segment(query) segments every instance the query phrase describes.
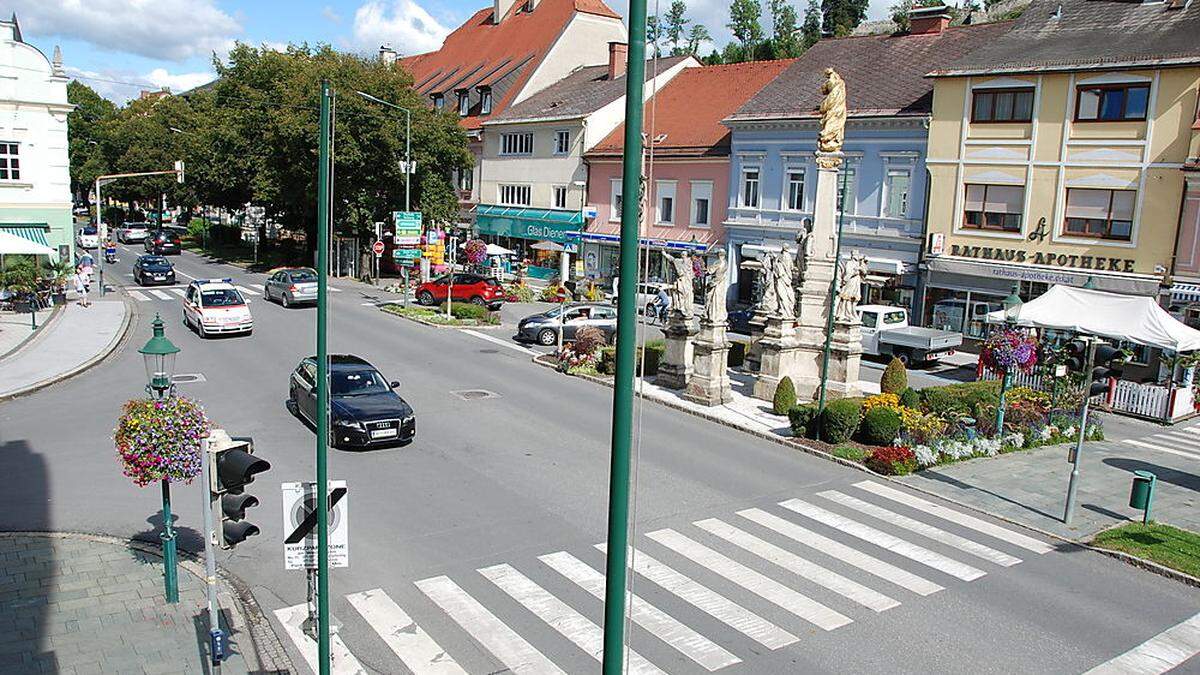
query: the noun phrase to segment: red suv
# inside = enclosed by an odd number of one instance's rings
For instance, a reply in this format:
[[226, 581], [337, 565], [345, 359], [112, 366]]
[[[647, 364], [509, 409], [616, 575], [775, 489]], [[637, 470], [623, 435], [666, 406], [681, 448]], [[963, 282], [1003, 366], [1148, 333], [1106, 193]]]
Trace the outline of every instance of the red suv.
[[441, 302], [452, 296], [453, 301], [461, 302], [468, 301], [474, 304], [496, 309], [503, 303], [505, 295], [501, 284], [495, 279], [475, 274], [463, 273], [454, 273], [453, 275], [447, 274], [420, 285], [416, 290], [416, 297], [419, 303], [429, 305]]

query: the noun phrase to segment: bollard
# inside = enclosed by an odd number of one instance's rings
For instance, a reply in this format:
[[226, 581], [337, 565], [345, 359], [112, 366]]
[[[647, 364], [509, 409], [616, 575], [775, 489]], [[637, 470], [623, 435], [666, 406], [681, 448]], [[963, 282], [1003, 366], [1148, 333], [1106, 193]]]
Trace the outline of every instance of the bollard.
[[1148, 524], [1150, 520], [1157, 478], [1154, 473], [1138, 469], [1134, 474], [1129, 501], [1129, 506], [1144, 511], [1142, 524]]

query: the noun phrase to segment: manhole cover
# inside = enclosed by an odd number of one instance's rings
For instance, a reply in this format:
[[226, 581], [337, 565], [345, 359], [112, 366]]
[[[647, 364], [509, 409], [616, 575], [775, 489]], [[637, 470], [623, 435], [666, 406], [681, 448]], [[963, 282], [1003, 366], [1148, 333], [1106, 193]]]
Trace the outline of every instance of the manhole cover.
[[206, 382], [206, 379], [204, 375], [200, 373], [193, 374], [176, 374], [172, 379], [173, 384], [184, 384]]
[[454, 395], [465, 401], [471, 401], [492, 398], [498, 398], [500, 395], [494, 392], [480, 389], [470, 389], [468, 390], [459, 390], [450, 392]]

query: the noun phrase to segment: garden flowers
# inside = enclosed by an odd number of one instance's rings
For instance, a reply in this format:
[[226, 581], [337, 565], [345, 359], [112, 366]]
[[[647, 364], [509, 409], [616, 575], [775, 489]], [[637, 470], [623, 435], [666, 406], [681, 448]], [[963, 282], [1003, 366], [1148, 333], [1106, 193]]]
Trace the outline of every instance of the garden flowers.
[[980, 358], [984, 366], [994, 371], [1008, 373], [1019, 369], [1027, 373], [1031, 373], [1038, 360], [1038, 345], [1035, 338], [1020, 330], [1003, 329], [993, 332], [983, 344], [980, 354]]
[[189, 482], [201, 471], [201, 445], [210, 430], [210, 423], [198, 402], [182, 397], [170, 397], [164, 400], [134, 399], [126, 403], [114, 434], [114, 441], [124, 474], [141, 487], [161, 480]]

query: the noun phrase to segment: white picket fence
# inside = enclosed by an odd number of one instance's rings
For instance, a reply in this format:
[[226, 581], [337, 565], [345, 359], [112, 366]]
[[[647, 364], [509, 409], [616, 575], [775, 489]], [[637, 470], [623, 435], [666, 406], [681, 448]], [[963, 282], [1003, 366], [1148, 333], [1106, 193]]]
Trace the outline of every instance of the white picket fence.
[[[1094, 396], [1091, 401], [1093, 405], [1101, 406], [1113, 412], [1158, 421], [1169, 422], [1183, 414], [1179, 410], [1173, 416], [1172, 405], [1174, 392], [1170, 387], [1154, 384], [1142, 384], [1124, 380], [1117, 380], [1107, 393]], [[1028, 374], [1019, 372], [1014, 375], [1013, 385], [1027, 387], [1037, 390], [1047, 390], [1049, 386], [1043, 387], [1044, 382], [1042, 374]], [[985, 367], [978, 367], [978, 380], [1000, 380], [1000, 374]]]
[[[1019, 387], [1027, 387], [1036, 390], [1042, 390], [1043, 378], [1041, 374], [1033, 373], [1032, 374], [1019, 371], [1014, 374], [1012, 385]], [[999, 380], [1001, 375], [987, 368], [978, 368], [978, 380]]]

